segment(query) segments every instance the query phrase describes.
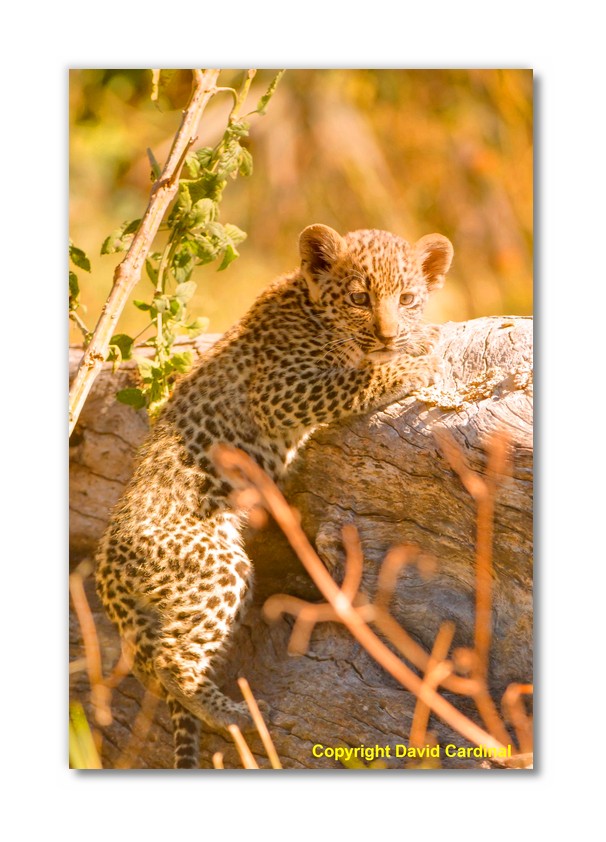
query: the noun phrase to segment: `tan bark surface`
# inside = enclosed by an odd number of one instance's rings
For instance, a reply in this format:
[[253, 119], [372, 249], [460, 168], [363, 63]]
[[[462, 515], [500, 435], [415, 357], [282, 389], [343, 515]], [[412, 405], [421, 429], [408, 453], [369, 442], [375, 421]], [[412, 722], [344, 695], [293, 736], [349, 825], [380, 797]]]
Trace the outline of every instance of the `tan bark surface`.
[[[490, 432], [505, 429], [513, 441], [513, 473], [500, 486], [495, 516], [493, 640], [490, 681], [497, 702], [509, 682], [532, 680], [532, 320], [518, 317], [497, 317], [443, 325], [440, 350], [444, 365], [440, 381], [422, 400], [411, 398], [374, 413], [317, 432], [304, 447], [285, 484], [286, 498], [301, 511], [303, 524], [337, 581], [342, 577], [341, 527], [355, 522], [361, 536], [365, 558], [363, 588], [372, 595], [382, 559], [392, 545], [413, 543], [437, 559], [434, 575], [425, 580], [412, 565], [401, 574], [391, 608], [399, 623], [429, 650], [441, 623], [448, 618], [456, 623], [454, 646], [469, 645], [473, 639], [475, 505], [441, 452], [433, 432], [446, 428], [460, 445], [470, 466], [481, 472], [487, 463], [483, 447]], [[340, 765], [311, 755], [312, 745], [392, 745], [406, 743], [416, 700], [378, 667], [341, 626], [330, 623], [316, 627], [307, 656], [292, 658], [286, 652], [292, 621], [288, 617], [269, 627], [260, 616], [261, 603], [272, 593], [285, 592], [314, 599], [317, 593], [275, 526], [250, 536], [249, 549], [257, 569], [256, 601], [237, 639], [225, 674], [224, 687], [234, 698], [240, 697], [234, 678], [245, 674], [256, 696], [266, 700], [272, 708], [271, 732], [285, 767], [322, 768]], [[116, 403], [114, 393], [133, 379], [132, 368], [113, 373], [108, 367], [96, 382], [70, 443], [70, 544], [75, 559], [90, 554], [131, 470], [134, 453], [147, 429], [146, 415]], [[135, 679], [127, 677], [113, 695], [114, 724], [104, 729], [104, 765], [113, 767], [127, 744], [143, 693]], [[162, 704], [134, 766], [164, 768], [171, 766], [170, 727]], [[98, 607], [89, 586], [107, 672], [119, 654], [116, 635]], [[207, 732], [202, 741], [202, 764], [210, 766], [213, 751], [225, 752], [225, 766], [240, 766], [229, 737]], [[441, 744], [466, 742], [433, 717], [430, 725]], [[72, 695], [87, 700], [87, 683], [84, 672], [73, 675]], [[72, 657], [82, 657], [78, 624], [71, 618]], [[479, 761], [442, 759], [443, 766], [477, 766]], [[259, 761], [267, 765], [258, 736], [250, 739]], [[471, 712], [470, 704], [448, 694], [464, 712]], [[199, 343], [202, 350], [213, 339], [209, 336]], [[72, 366], [77, 365], [78, 351], [73, 349]]]

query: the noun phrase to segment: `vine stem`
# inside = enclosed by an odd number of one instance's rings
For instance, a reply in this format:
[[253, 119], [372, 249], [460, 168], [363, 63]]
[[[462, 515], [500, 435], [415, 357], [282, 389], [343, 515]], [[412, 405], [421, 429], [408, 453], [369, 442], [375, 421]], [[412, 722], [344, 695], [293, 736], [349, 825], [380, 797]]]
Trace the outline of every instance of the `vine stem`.
[[178, 189], [179, 178], [186, 154], [196, 134], [201, 117], [208, 103], [216, 92], [216, 83], [219, 73], [219, 69], [193, 70], [193, 89], [191, 99], [183, 114], [183, 118], [160, 178], [154, 183], [146, 211], [125, 258], [116, 268], [112, 290], [105, 304], [89, 345], [86, 349], [71, 387], [69, 397], [69, 435], [73, 431], [84, 403], [107, 355], [110, 340], [123, 309], [141, 275], [141, 271], [163, 218]]
[[78, 327], [82, 333], [84, 338], [84, 344], [86, 345], [92, 335], [91, 331], [89, 331], [86, 325], [78, 314], [75, 310], [69, 310], [69, 317]]

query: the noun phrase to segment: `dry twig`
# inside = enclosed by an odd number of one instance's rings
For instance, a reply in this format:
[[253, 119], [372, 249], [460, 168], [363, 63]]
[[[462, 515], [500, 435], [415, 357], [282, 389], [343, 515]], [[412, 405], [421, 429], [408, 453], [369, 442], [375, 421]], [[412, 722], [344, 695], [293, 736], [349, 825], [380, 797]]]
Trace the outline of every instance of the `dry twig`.
[[122, 769], [129, 769], [141, 750], [153, 721], [156, 709], [159, 701], [158, 697], [146, 690], [140, 709], [135, 720], [130, 738], [127, 745], [115, 764], [115, 768]]
[[[246, 454], [235, 448], [225, 445], [215, 448], [214, 456], [219, 466], [235, 484], [241, 484], [242, 478], [257, 489], [264, 505], [270, 512], [286, 536], [294, 550], [317, 586], [334, 610], [336, 617], [383, 667], [407, 689], [415, 694], [437, 715], [471, 742], [498, 750], [504, 749], [505, 744], [467, 718], [423, 681], [392, 652], [369, 627], [361, 613], [369, 607], [364, 605], [358, 610], [350, 597], [339, 588], [323, 565], [301, 528], [298, 519], [273, 482]], [[355, 567], [359, 564], [354, 552], [354, 571], [349, 574], [349, 583], [359, 581]], [[348, 539], [351, 546], [351, 534]]]
[[240, 758], [245, 769], [257, 769], [259, 768], [250, 749], [237, 725], [231, 724], [228, 729], [233, 739]]
[[273, 769], [281, 769], [282, 767], [274, 745], [264, 720], [248, 683], [246, 679], [242, 677], [237, 680], [240, 689], [253, 718], [254, 723], [261, 738], [271, 764]]
[[112, 716], [110, 707], [111, 691], [103, 680], [101, 654], [95, 622], [86, 595], [83, 582], [84, 576], [88, 575], [90, 564], [84, 561], [69, 577], [69, 587], [73, 605], [78, 619], [82, 634], [85, 653], [86, 668], [91, 689], [91, 699], [95, 715], [95, 719], [98, 724], [104, 726], [111, 724]]
[[529, 695], [533, 693], [533, 686], [528, 684], [511, 684], [506, 690], [502, 700], [502, 706], [506, 717], [513, 725], [515, 729], [521, 753], [531, 753], [533, 749], [533, 736], [532, 719], [526, 713], [521, 697], [523, 695]]
[[[437, 689], [443, 680], [452, 671], [452, 664], [446, 661], [455, 630], [454, 623], [444, 623], [439, 630], [435, 640], [423, 681], [433, 689]], [[410, 731], [409, 742], [411, 747], [420, 747], [425, 744], [427, 727], [430, 713], [429, 707], [418, 698], [416, 704]]]

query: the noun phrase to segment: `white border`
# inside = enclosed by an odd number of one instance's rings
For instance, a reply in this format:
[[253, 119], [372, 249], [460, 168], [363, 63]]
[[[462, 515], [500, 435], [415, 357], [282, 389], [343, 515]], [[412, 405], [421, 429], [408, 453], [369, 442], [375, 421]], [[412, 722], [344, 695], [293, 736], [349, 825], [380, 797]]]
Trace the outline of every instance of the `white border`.
[[[591, 653], [591, 640], [600, 640], [603, 593], [603, 543], [596, 527], [604, 519], [604, 462], [599, 408], [603, 379], [595, 364], [602, 357], [604, 150], [602, 27], [589, 0], [568, 4], [434, 2], [415, 9], [382, 0], [360, 5], [311, 1], [304, 4], [231, 2], [222, 6], [186, 2], [176, 8], [152, 2], [130, 6], [110, 1], [89, 9], [77, 2], [11, 11], [15, 34], [7, 33], [3, 72], [3, 270], [4, 398], [2, 416], [3, 480], [3, 742], [7, 810], [22, 839], [51, 828], [67, 839], [127, 838], [138, 831], [149, 839], [178, 838], [184, 832], [211, 839], [229, 825], [229, 838], [275, 838], [307, 832], [324, 837], [422, 833], [424, 838], [468, 839], [486, 835], [498, 840], [550, 829], [552, 821], [581, 837], [589, 829], [601, 800], [587, 797], [603, 774], [597, 677], [601, 671], [601, 653]], [[538, 647], [540, 769], [535, 773], [395, 775], [301, 773], [273, 777], [238, 774], [193, 776], [82, 774], [67, 771], [65, 713], [66, 499], [66, 323], [64, 312], [67, 142], [67, 67], [203, 65], [319, 67], [532, 67], [536, 78], [537, 191], [538, 443]]]

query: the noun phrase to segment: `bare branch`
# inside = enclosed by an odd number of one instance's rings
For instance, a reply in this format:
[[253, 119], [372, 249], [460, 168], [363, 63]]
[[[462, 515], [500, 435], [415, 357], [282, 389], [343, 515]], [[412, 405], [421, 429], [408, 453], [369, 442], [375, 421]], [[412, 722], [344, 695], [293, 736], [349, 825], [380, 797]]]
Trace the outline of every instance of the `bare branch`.
[[[452, 665], [445, 662], [455, 631], [455, 626], [451, 623], [444, 623], [437, 634], [429, 660], [423, 683], [435, 690], [442, 681], [452, 670]], [[419, 747], [424, 746], [426, 739], [426, 733], [430, 712], [429, 707], [418, 697], [411, 727], [409, 740], [410, 746]]]
[[372, 631], [344, 593], [337, 585], [322, 564], [302, 530], [297, 518], [273, 482], [256, 464], [249, 456], [235, 448], [223, 445], [215, 449], [214, 456], [220, 468], [229, 476], [239, 480], [242, 475], [259, 490], [266, 506], [284, 533], [316, 585], [333, 608], [339, 620], [381, 665], [407, 689], [415, 694], [449, 725], [473, 743], [500, 750], [506, 746], [462, 714], [434, 690], [426, 684], [391, 651]]

